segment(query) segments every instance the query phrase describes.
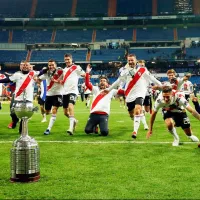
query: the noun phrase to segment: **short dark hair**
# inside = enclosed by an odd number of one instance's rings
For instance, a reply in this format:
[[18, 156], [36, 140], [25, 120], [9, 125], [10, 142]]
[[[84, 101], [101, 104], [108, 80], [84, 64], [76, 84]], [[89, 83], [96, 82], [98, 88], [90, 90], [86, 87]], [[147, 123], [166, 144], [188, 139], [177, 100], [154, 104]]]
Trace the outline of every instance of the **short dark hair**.
[[53, 59], [49, 59], [48, 62], [48, 63], [51, 62], [55, 62], [55, 63], [57, 62]]
[[163, 86], [162, 89], [163, 93], [167, 93], [172, 91], [172, 87], [170, 86]]
[[67, 53], [67, 54], [64, 55], [64, 57], [70, 57], [72, 60], [72, 55]]
[[100, 76], [99, 79], [99, 80], [104, 79], [107, 81], [108, 84], [109, 82], [108, 78], [104, 76]]

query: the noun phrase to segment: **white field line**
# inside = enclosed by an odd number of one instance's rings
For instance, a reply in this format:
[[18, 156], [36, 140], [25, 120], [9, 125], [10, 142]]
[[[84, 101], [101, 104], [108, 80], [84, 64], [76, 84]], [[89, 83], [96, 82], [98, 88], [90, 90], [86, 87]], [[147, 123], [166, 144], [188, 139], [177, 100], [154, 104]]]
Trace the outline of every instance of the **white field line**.
[[[139, 141], [47, 141], [49, 140], [45, 141], [39, 140], [36, 142], [41, 143], [59, 143], [76, 144], [172, 144], [172, 142], [155, 142]], [[0, 144], [12, 143], [15, 141], [0, 141]], [[197, 143], [199, 142], [181, 142], [181, 144], [188, 144]]]

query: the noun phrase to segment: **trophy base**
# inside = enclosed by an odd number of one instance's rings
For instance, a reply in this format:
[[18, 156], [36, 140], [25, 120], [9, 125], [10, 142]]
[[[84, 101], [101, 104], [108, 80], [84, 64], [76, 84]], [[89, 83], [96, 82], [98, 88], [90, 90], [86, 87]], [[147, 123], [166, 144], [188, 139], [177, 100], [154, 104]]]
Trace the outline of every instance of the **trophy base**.
[[36, 172], [38, 173], [26, 174], [16, 174], [15, 178], [10, 178], [10, 182], [14, 183], [15, 182], [21, 182], [25, 183], [32, 182], [37, 182], [40, 178], [40, 172]]

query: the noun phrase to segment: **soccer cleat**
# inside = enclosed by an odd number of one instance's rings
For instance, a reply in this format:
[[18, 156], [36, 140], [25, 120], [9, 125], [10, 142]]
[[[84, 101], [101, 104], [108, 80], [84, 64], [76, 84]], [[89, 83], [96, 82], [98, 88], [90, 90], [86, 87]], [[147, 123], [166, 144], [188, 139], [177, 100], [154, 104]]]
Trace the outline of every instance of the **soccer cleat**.
[[132, 138], [135, 139], [138, 137], [136, 135], [138, 134], [135, 132], [136, 131], [132, 132]]
[[68, 129], [67, 132], [69, 135], [73, 135], [73, 130], [72, 129]]
[[13, 122], [11, 122], [8, 124], [8, 128], [11, 129], [12, 129]]
[[50, 134], [50, 130], [49, 129], [45, 129], [47, 130], [44, 132], [44, 135], [49, 135]]
[[41, 122], [43, 122], [41, 123], [47, 122], [46, 118], [43, 118]]
[[172, 142], [172, 146], [179, 146], [179, 140], [178, 139], [174, 139], [173, 144]]
[[199, 139], [194, 135], [189, 136], [187, 137], [190, 138], [192, 142], [199, 142]]
[[[73, 128], [73, 132], [75, 131], [78, 121], [78, 120], [75, 119], [74, 121]], [[72, 134], [73, 134], [74, 133], [72, 133]]]

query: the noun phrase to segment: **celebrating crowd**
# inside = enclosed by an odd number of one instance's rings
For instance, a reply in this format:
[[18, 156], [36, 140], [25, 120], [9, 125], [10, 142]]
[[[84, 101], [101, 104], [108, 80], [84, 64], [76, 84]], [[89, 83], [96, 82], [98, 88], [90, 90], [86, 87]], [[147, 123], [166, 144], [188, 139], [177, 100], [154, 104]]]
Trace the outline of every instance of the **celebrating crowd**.
[[[89, 107], [90, 101], [90, 92], [93, 96], [90, 108], [90, 114], [85, 129], [85, 134], [97, 133], [100, 128], [100, 135], [105, 136], [109, 135], [109, 124], [110, 107], [113, 96], [119, 96], [125, 99], [126, 106], [130, 117], [133, 121], [133, 125], [131, 137], [135, 140], [138, 136], [138, 132], [141, 121], [144, 125], [145, 130], [148, 130], [147, 134], [147, 138], [153, 135], [153, 126], [158, 110], [162, 109], [163, 118], [168, 130], [172, 135], [174, 139], [172, 146], [179, 146], [179, 137], [176, 131], [176, 127], [181, 127], [188, 138], [197, 143], [199, 140], [192, 132], [189, 118], [186, 111], [190, 112], [197, 120], [200, 120], [200, 108], [197, 97], [193, 95], [192, 83], [189, 80], [191, 74], [187, 74], [182, 78], [176, 78], [176, 72], [173, 70], [167, 70], [168, 81], [163, 83], [157, 80], [147, 69], [143, 60], [138, 61], [134, 54], [127, 55], [127, 64], [120, 70], [120, 74], [118, 78], [113, 84], [109, 86], [108, 80], [105, 76], [99, 77], [99, 86], [93, 86], [90, 81], [91, 67], [89, 63], [85, 72], [80, 66], [73, 63], [73, 59], [71, 54], [64, 54], [65, 69], [58, 67], [55, 60], [51, 59], [48, 62], [48, 66], [39, 71], [35, 71], [30, 63], [26, 61], [20, 62], [20, 70], [9, 76], [5, 76], [0, 79], [0, 83], [9, 83], [15, 87], [12, 92], [11, 111], [10, 115], [12, 119], [11, 128], [15, 128], [19, 120], [15, 114], [12, 108], [15, 107], [16, 102], [22, 101], [33, 102], [34, 84], [37, 83], [39, 89], [38, 104], [40, 105], [41, 113], [43, 117], [42, 122], [47, 122], [46, 115], [51, 114], [48, 126], [44, 132], [44, 135], [49, 135], [56, 120], [58, 110], [62, 105], [64, 115], [69, 119], [69, 126], [66, 132], [70, 135], [73, 135], [78, 121], [75, 117], [74, 107], [79, 93], [78, 88], [78, 81], [80, 77], [84, 77], [85, 82], [82, 87], [85, 93], [86, 101], [86, 106]], [[149, 126], [145, 119], [145, 113], [150, 112], [151, 116]], [[155, 103], [152, 108], [151, 94], [154, 94]], [[191, 97], [195, 109], [188, 103]], [[21, 133], [21, 125], [19, 131]]]

